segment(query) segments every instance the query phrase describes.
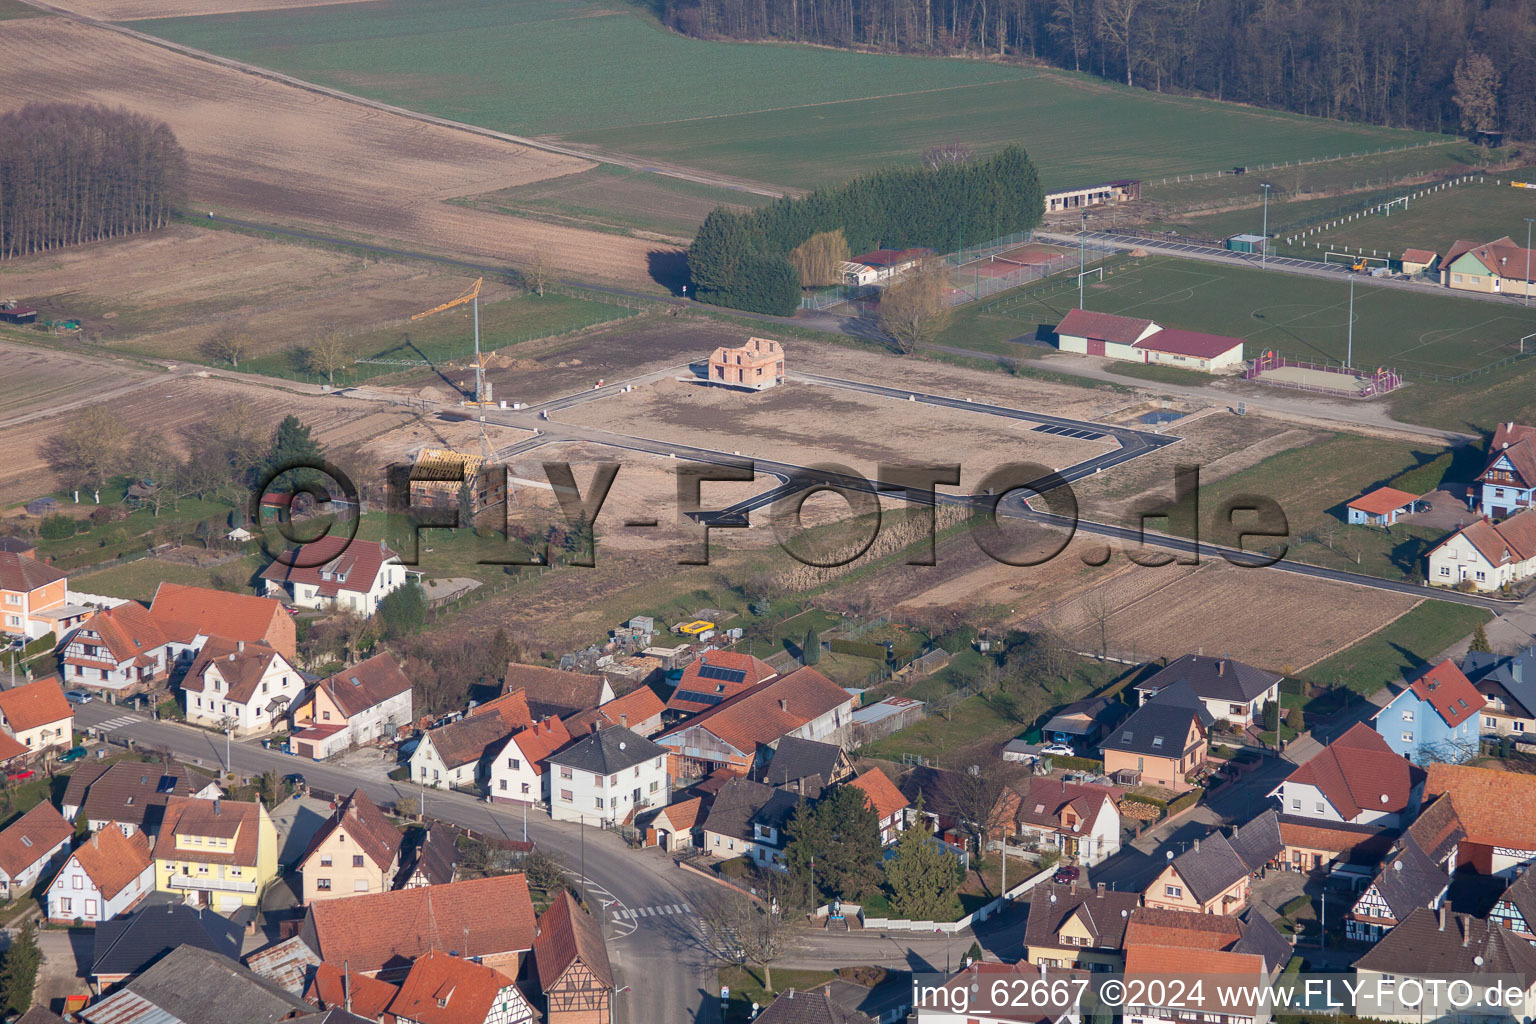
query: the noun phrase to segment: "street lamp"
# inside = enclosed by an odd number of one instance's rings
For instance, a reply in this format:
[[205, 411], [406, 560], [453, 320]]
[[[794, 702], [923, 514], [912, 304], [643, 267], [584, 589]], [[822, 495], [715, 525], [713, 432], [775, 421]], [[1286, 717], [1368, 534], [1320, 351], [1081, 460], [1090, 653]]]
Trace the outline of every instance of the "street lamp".
[[1536, 218], [1526, 217], [1524, 219], [1528, 227], [1526, 273], [1524, 305], [1529, 306], [1529, 302], [1531, 287], [1531, 259], [1532, 225], [1536, 222]]
[[1087, 212], [1085, 208], [1081, 213], [1080, 250], [1080, 263], [1079, 286], [1080, 293], [1079, 310], [1084, 308], [1085, 259], [1086, 255], [1086, 228]]
[[1261, 269], [1265, 269], [1267, 265], [1267, 245], [1268, 241], [1267, 222], [1267, 204], [1270, 192], [1272, 186], [1268, 183], [1262, 183], [1263, 194], [1264, 202], [1263, 207], [1264, 211], [1263, 218], [1263, 245], [1261, 249]]

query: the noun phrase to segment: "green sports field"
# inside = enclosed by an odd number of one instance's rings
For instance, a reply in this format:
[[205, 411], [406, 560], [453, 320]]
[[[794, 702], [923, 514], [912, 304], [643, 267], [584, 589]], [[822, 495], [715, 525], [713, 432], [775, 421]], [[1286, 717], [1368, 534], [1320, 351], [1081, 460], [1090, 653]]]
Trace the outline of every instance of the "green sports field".
[[[1164, 257], [1152, 257], [1120, 268], [1087, 289], [1086, 309], [1152, 319], [1160, 325], [1245, 338], [1245, 355], [1251, 358], [1269, 349], [1292, 357], [1341, 364], [1345, 358], [1348, 333], [1349, 282]], [[1515, 353], [1519, 339], [1536, 331], [1536, 309], [1460, 297], [1448, 292], [1420, 292], [1372, 285], [1356, 279], [1353, 363], [1358, 368], [1392, 367], [1406, 374], [1453, 376], [1488, 365]], [[982, 317], [1006, 317], [1034, 325], [1054, 325], [1077, 301], [1077, 289], [1050, 287], [1050, 291], [1026, 288], [985, 305], [979, 312]], [[1527, 352], [1536, 344], [1535, 337], [1526, 343]]]
[[[1508, 235], [1524, 247], [1527, 227], [1524, 218], [1536, 216], [1536, 189], [1518, 188], [1496, 184], [1460, 184], [1410, 201], [1405, 209], [1397, 205], [1389, 216], [1371, 212], [1306, 238], [1305, 242], [1373, 249], [1400, 255], [1405, 248], [1420, 248], [1443, 254], [1457, 239], [1488, 241]], [[1536, 181], [1536, 169], [1515, 173], [1518, 181]], [[1413, 189], [1396, 189], [1397, 195], [1408, 194]]]
[[587, 145], [794, 187], [844, 179], [864, 169], [912, 159], [931, 144], [959, 139], [983, 151], [1009, 141], [1025, 144], [1049, 186], [1124, 175], [1144, 177], [1242, 164], [1311, 158], [1413, 144], [1431, 136], [1130, 90], [1084, 76], [992, 62], [850, 53], [824, 48], [695, 40], [668, 33], [631, 10], [601, 6], [593, 0], [379, 0], [367, 3], [133, 22], [138, 30], [400, 105], [506, 131], [563, 138]]

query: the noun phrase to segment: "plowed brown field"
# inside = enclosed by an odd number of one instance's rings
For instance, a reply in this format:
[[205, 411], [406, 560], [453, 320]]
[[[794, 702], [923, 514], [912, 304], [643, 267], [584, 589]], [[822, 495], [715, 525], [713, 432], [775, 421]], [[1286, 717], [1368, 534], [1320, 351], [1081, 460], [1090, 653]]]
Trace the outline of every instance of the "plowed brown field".
[[199, 0], [189, 3], [184, 0], [70, 0], [56, 5], [92, 17], [108, 21], [119, 22], [143, 19], [205, 15], [277, 10], [359, 2], [359, 0]]
[[0, 46], [8, 56], [0, 66], [0, 109], [63, 96], [128, 108], [167, 121], [188, 153], [194, 207], [277, 225], [321, 228], [357, 238], [397, 241], [420, 250], [523, 263], [543, 257], [560, 270], [592, 278], [636, 282], [647, 280], [647, 253], [657, 246], [637, 239], [541, 223], [452, 205], [444, 200], [515, 186], [591, 167], [584, 161], [425, 123], [324, 96], [197, 59], [107, 30], [56, 17], [0, 21]]

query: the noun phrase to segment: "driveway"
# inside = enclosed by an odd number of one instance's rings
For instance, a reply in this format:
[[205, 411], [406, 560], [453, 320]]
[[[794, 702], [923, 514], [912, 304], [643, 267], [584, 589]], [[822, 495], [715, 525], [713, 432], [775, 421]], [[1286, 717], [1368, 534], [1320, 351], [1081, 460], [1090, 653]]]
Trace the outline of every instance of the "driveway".
[[80, 929], [38, 931], [37, 939], [43, 958], [34, 995], [34, 1004], [48, 1007], [56, 1012], [62, 1012], [65, 997], [72, 994], [84, 994], [90, 992], [87, 977], [93, 957], [94, 930]]
[[308, 847], [315, 834], [329, 817], [332, 809], [329, 803], [308, 797], [286, 799], [271, 811], [271, 817], [279, 836], [279, 863], [286, 868], [294, 865]]

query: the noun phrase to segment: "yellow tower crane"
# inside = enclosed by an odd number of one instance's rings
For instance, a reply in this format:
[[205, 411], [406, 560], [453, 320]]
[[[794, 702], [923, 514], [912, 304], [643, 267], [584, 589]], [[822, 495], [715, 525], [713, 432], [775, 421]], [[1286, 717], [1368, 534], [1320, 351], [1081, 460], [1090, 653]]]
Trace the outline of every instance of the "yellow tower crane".
[[484, 377], [485, 359], [481, 352], [478, 309], [478, 299], [483, 282], [483, 277], [477, 279], [470, 288], [458, 297], [426, 311], [414, 315], [409, 319], [413, 322], [470, 302], [473, 309], [475, 389], [473, 404], [480, 405], [489, 404], [491, 400], [488, 386]]

